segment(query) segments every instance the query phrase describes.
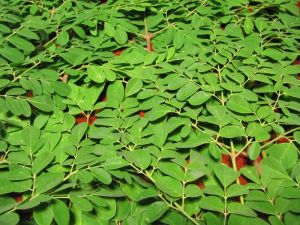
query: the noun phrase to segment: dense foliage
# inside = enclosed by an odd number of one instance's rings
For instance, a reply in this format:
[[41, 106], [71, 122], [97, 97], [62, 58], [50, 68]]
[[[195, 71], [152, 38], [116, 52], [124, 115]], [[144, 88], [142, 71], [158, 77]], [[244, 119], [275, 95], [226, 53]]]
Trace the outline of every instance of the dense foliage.
[[0, 0], [0, 224], [77, 225], [135, 225], [158, 224], [181, 225], [195, 224], [220, 225], [297, 225], [300, 219], [300, 163], [299, 159], [300, 123], [299, 51], [299, 3], [292, 0], [112, 0], [105, 1], [70, 0]]

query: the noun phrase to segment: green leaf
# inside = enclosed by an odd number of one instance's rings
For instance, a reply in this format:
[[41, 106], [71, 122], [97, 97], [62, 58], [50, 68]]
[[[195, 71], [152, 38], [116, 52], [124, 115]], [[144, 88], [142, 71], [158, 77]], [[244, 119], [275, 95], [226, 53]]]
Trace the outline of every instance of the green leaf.
[[274, 60], [279, 61], [283, 60], [286, 57], [285, 54], [278, 50], [273, 48], [269, 48], [262, 52], [262, 55], [267, 56]]
[[20, 110], [22, 110], [19, 104], [18, 100], [12, 97], [8, 96], [7, 98], [6, 96], [6, 103], [8, 108], [13, 114], [17, 115], [21, 115], [22, 113], [22, 111]]
[[285, 224], [294, 225], [298, 225], [299, 219], [299, 215], [297, 215], [289, 212], [285, 214]]
[[295, 145], [294, 144], [286, 143], [282, 143], [280, 144], [272, 145], [272, 147], [268, 149], [269, 155], [269, 156], [278, 160], [285, 169], [288, 169], [295, 165], [298, 159], [298, 151]]
[[122, 29], [118, 27], [115, 31], [113, 37], [114, 35], [114, 38], [118, 44], [122, 45], [124, 44], [128, 41], [128, 37], [126, 32]]
[[196, 185], [194, 184], [190, 184], [186, 186], [184, 192], [186, 196], [186, 197], [190, 197], [193, 198], [202, 196], [203, 194], [202, 190]]
[[271, 202], [259, 201], [247, 201], [245, 205], [249, 207], [258, 212], [259, 212], [272, 215], [276, 215], [276, 210], [274, 206]]
[[168, 49], [166, 60], [167, 58], [167, 62], [168, 61], [173, 58], [173, 57], [175, 54], [175, 49], [176, 48], [172, 47]]
[[222, 188], [218, 185], [209, 185], [209, 184], [205, 186], [204, 192], [205, 194], [214, 195], [218, 196], [223, 197], [225, 194], [223, 190], [223, 188]]
[[93, 81], [97, 82], [98, 83], [103, 83], [105, 81], [105, 77], [104, 72], [101, 66], [90, 65], [87, 69], [87, 73], [89, 78]]
[[231, 214], [228, 221], [228, 225], [258, 225], [256, 224], [263, 225], [269, 225], [269, 223], [265, 222], [263, 219], [250, 217], [246, 216], [238, 215]]
[[254, 122], [250, 123], [249, 123], [247, 128], [246, 131], [248, 135], [248, 136], [253, 137], [258, 141], [268, 140], [270, 137], [269, 131], [267, 127], [263, 127], [261, 124]]
[[25, 39], [16, 35], [13, 36], [8, 39], [8, 41], [19, 49], [24, 51], [31, 52], [35, 50], [35, 48], [33, 44]]
[[0, 79], [0, 89], [1, 89], [7, 86], [11, 83], [11, 81], [7, 79]]
[[28, 180], [14, 182], [7, 179], [0, 179], [1, 184], [3, 184], [0, 187], [0, 195], [15, 192], [22, 192], [29, 191], [32, 186], [32, 180], [28, 179]]
[[176, 145], [179, 148], [192, 148], [197, 147], [204, 144], [210, 143], [211, 139], [210, 135], [206, 134], [207, 133], [203, 133], [197, 132], [198, 133], [192, 132], [191, 133], [186, 140], [181, 142]]
[[285, 225], [278, 217], [274, 216], [270, 216], [268, 219], [270, 223], [270, 224], [275, 225]]
[[80, 142], [87, 130], [88, 126], [88, 124], [86, 123], [82, 123], [80, 124], [75, 126], [72, 130], [71, 136], [69, 137], [71, 141], [74, 145], [79, 145]]
[[253, 32], [254, 26], [254, 24], [251, 18], [247, 17], [246, 17], [243, 28], [246, 34], [248, 34], [248, 35]]
[[173, 42], [174, 46], [176, 49], [180, 49], [184, 44], [185, 40], [185, 37], [182, 31], [177, 31], [174, 36]]
[[207, 103], [207, 110], [213, 115], [213, 119], [214, 123], [220, 126], [224, 126], [232, 122], [233, 118], [226, 113], [227, 112], [227, 108], [225, 106], [217, 105], [208, 105]]
[[148, 223], [152, 223], [158, 220], [168, 209], [168, 205], [164, 202], [160, 201], [157, 201], [147, 206], [144, 212], [144, 217], [146, 222]]
[[10, 181], [17, 180], [25, 180], [31, 178], [32, 176], [29, 169], [25, 168], [21, 166], [16, 165], [8, 172], [3, 172], [2, 175], [5, 180], [5, 175], [9, 177], [6, 179], [12, 180]]
[[199, 91], [197, 92], [188, 99], [188, 102], [193, 106], [197, 106], [201, 105], [207, 101], [211, 98], [211, 94], [208, 93], [203, 91]]
[[181, 101], [185, 101], [186, 100], [198, 90], [200, 88], [197, 85], [191, 82], [188, 83], [180, 88], [176, 95], [177, 100]]
[[183, 86], [188, 83], [188, 80], [186, 78], [178, 77], [180, 76], [175, 76], [170, 80], [172, 81], [168, 83], [167, 89], [170, 90], [176, 90], [182, 87]]
[[60, 172], [49, 172], [39, 175], [36, 179], [36, 192], [39, 194], [44, 193], [48, 191], [62, 183], [64, 178], [64, 173]]
[[87, 199], [83, 197], [70, 196], [70, 201], [75, 205], [82, 211], [85, 212], [89, 212], [93, 210], [93, 206], [91, 202]]
[[147, 18], [147, 22], [148, 28], [152, 28], [157, 26], [157, 25], [163, 21], [164, 17], [163, 13], [159, 12], [158, 12], [153, 15], [148, 16]]
[[112, 180], [112, 178], [111, 174], [107, 172], [107, 171], [102, 168], [90, 168], [91, 172], [95, 178], [104, 184], [108, 185], [111, 184]]
[[14, 199], [10, 197], [0, 196], [0, 211], [1, 215], [2, 213], [7, 211], [11, 209], [16, 205], [16, 201]]
[[113, 70], [109, 68], [103, 67], [102, 70], [103, 68], [103, 72], [105, 76], [105, 77], [108, 81], [112, 81], [111, 82], [116, 80], [116, 74]]
[[168, 195], [172, 197], [179, 197], [182, 195], [183, 191], [183, 187], [181, 183], [181, 182], [174, 178], [166, 176], [159, 176], [155, 179], [155, 183], [158, 188], [163, 192]]
[[25, 57], [24, 56], [22, 52], [15, 48], [7, 47], [1, 47], [0, 50], [0, 55], [1, 55], [5, 58], [12, 62], [13, 63], [19, 64], [23, 62]]
[[27, 101], [31, 103], [34, 106], [42, 111], [46, 112], [50, 112], [54, 111], [55, 105], [51, 97], [49, 96], [43, 95], [45, 96], [35, 96], [27, 99]]
[[220, 198], [213, 196], [207, 196], [209, 197], [202, 198], [199, 202], [199, 206], [204, 209], [208, 210], [215, 211], [223, 213], [224, 211], [224, 204], [221, 200]]
[[19, 106], [20, 113], [26, 117], [30, 117], [31, 115], [31, 108], [29, 104], [26, 100], [22, 99], [17, 99]]
[[120, 157], [112, 157], [114, 158], [109, 158], [108, 160], [104, 162], [102, 166], [105, 168], [103, 169], [109, 170], [113, 170], [128, 166], [130, 164], [127, 161]]
[[18, 34], [19, 35], [31, 40], [40, 40], [40, 38], [38, 34], [34, 32], [29, 29], [25, 28], [22, 29], [17, 32]]
[[0, 224], [3, 225], [15, 225], [19, 224], [19, 222], [20, 218], [18, 214], [14, 212], [10, 212], [10, 213], [0, 215]]
[[82, 221], [83, 215], [82, 211], [79, 208], [79, 207], [73, 204], [71, 208], [71, 213], [75, 216], [73, 217], [74, 223], [74, 225], [80, 225], [78, 224], [82, 225]]
[[256, 160], [260, 154], [261, 150], [261, 147], [259, 143], [257, 142], [255, 142], [251, 144], [248, 150], [248, 155], [251, 160]]
[[99, 218], [104, 221], [108, 221], [112, 219], [116, 214], [116, 200], [114, 199], [110, 199], [106, 198], [108, 199], [104, 199], [104, 203], [107, 205], [104, 207], [100, 207], [98, 211]]
[[153, 136], [153, 142], [154, 142], [156, 146], [161, 147], [163, 147], [167, 139], [169, 133], [168, 132], [168, 128], [165, 121], [163, 122], [162, 122], [156, 125], [157, 129], [158, 129], [156, 133]]
[[54, 155], [50, 152], [48, 151], [46, 152], [45, 152], [38, 154], [33, 163], [32, 168], [32, 172], [33, 174], [37, 174], [50, 164], [53, 159], [54, 159]]
[[225, 32], [230, 36], [240, 38], [238, 39], [243, 39], [244, 37], [241, 27], [238, 24], [234, 23], [229, 23], [225, 28]]
[[268, 158], [264, 158], [261, 162], [262, 174], [267, 177], [274, 178], [287, 178], [288, 176], [288, 175], [285, 169], [281, 163], [275, 158], [271, 157], [266, 157]]
[[256, 18], [255, 21], [255, 25], [259, 32], [261, 32], [266, 29], [268, 28], [268, 21], [261, 18]]
[[11, 33], [11, 29], [7, 26], [3, 24], [0, 24], [0, 32], [4, 34], [8, 34]]
[[295, 131], [297, 132], [294, 132], [293, 136], [295, 140], [299, 145], [300, 143], [300, 131]]
[[220, 159], [221, 155], [221, 150], [218, 146], [217, 144], [212, 142], [212, 143], [209, 144], [209, 151], [212, 156], [216, 159]]
[[[39, 142], [40, 134], [40, 130], [34, 127], [28, 127], [24, 128], [21, 134], [22, 140], [24, 144], [28, 147], [28, 153], [29, 155], [32, 154], [36, 144]], [[27, 149], [25, 150], [27, 151]]]
[[86, 35], [85, 31], [82, 27], [78, 26], [73, 26], [72, 28], [77, 35], [82, 39], [86, 39]]
[[239, 137], [246, 136], [246, 134], [243, 128], [243, 127], [235, 125], [228, 125], [226, 126], [222, 128], [221, 128], [219, 133], [221, 137], [230, 138], [234, 138]]
[[55, 91], [56, 92], [60, 95], [63, 96], [68, 96], [70, 94], [71, 90], [69, 86], [65, 83], [61, 82], [52, 82], [52, 84], [51, 84], [53, 88]]
[[171, 162], [162, 162], [162, 161], [158, 163], [158, 169], [165, 174], [175, 178], [181, 181], [183, 181], [185, 176], [183, 170], [183, 168], [176, 164]]
[[287, 89], [285, 94], [289, 96], [290, 96], [300, 99], [300, 93], [299, 95], [300, 87], [296, 86], [292, 86], [291, 88]]
[[112, 106], [113, 107], [118, 108], [122, 101], [123, 101], [124, 97], [124, 88], [122, 82], [119, 80], [117, 80], [109, 85], [107, 91], [107, 102], [108, 106]]
[[245, 186], [237, 184], [232, 184], [232, 186], [231, 184], [227, 190], [226, 195], [227, 193], [227, 197], [231, 197], [244, 195], [249, 193], [248, 189]]
[[262, 119], [266, 118], [267, 117], [271, 114], [273, 113], [273, 111], [271, 107], [269, 106], [263, 106], [259, 107], [256, 113], [259, 118]]
[[249, 103], [240, 95], [232, 95], [229, 99], [226, 105], [228, 108], [229, 109], [235, 112], [237, 112], [243, 114], [247, 114], [252, 113], [252, 111]]
[[149, 166], [151, 162], [151, 157], [149, 153], [141, 149], [138, 149], [133, 151], [127, 152], [122, 153], [124, 154], [125, 159], [132, 163], [133, 163], [141, 169], [144, 170], [149, 167]]
[[171, 109], [173, 108], [168, 107], [164, 105], [157, 105], [157, 106], [152, 108], [149, 113], [149, 120], [152, 121], [156, 120], [164, 116], [173, 110]]
[[208, 212], [203, 214], [203, 218], [204, 218], [207, 225], [221, 225], [220, 217], [219, 219], [218, 216], [213, 214], [213, 213]]
[[241, 170], [241, 173], [247, 178], [258, 184], [260, 183], [260, 181], [258, 173], [256, 169], [256, 168], [248, 166], [245, 167], [244, 166]]
[[42, 115], [37, 116], [34, 121], [34, 127], [39, 128], [37, 129], [41, 129], [47, 122], [49, 118], [49, 116], [41, 114]]
[[221, 183], [225, 188], [229, 186], [232, 183], [239, 177], [240, 173], [235, 171], [231, 168], [227, 166], [221, 164], [217, 164], [214, 168], [214, 172], [216, 176]]
[[226, 64], [227, 60], [226, 58], [221, 56], [222, 55], [216, 54], [218, 55], [213, 55], [212, 59], [213, 57], [213, 61], [214, 60], [218, 63], [224, 65]]
[[40, 207], [33, 211], [33, 215], [35, 222], [39, 225], [50, 225], [52, 223], [53, 217], [53, 212], [50, 204], [46, 207]]
[[284, 68], [284, 72], [287, 74], [299, 74], [300, 72], [300, 65], [292, 65], [288, 66]]
[[[201, 155], [197, 151], [191, 150], [190, 155], [190, 162], [187, 166], [187, 170], [185, 176], [185, 180], [189, 182], [195, 181], [196, 180], [211, 172], [209, 168], [207, 167], [206, 162]], [[185, 164], [182, 166], [186, 166]]]
[[56, 43], [62, 46], [66, 45], [69, 41], [69, 35], [67, 31], [61, 31], [57, 36]]
[[13, 162], [24, 165], [28, 165], [32, 163], [31, 162], [29, 156], [23, 151], [21, 152], [11, 152], [8, 156], [8, 161]]
[[143, 82], [139, 79], [135, 78], [131, 78], [127, 83], [125, 90], [125, 96], [128, 97], [135, 94], [141, 90], [143, 86]]
[[80, 48], [75, 47], [68, 49], [67, 52], [63, 52], [59, 54], [65, 61], [73, 65], [74, 66], [82, 64], [85, 59], [92, 53], [90, 52], [82, 49]]
[[54, 219], [58, 225], [68, 225], [70, 221], [70, 214], [68, 206], [62, 201], [58, 199], [54, 199], [51, 205], [52, 207], [52, 208]]
[[251, 217], [255, 217], [257, 216], [255, 212], [250, 208], [240, 203], [234, 202], [232, 202], [228, 204], [227, 209], [229, 213], [234, 214], [242, 215]]
[[146, 189], [139, 185], [135, 182], [134, 182], [130, 185], [125, 183], [121, 183], [121, 188], [123, 193], [130, 199], [134, 201], [138, 201], [141, 200], [146, 199], [157, 196], [157, 190], [155, 190], [152, 188]]
[[83, 170], [79, 170], [76, 174], [78, 178], [81, 181], [79, 182], [85, 183], [89, 183], [93, 180], [93, 176], [89, 171]]
[[106, 22], [105, 21], [104, 30], [105, 32], [108, 36], [113, 37], [115, 33], [115, 29], [114, 28], [110, 23]]
[[278, 197], [275, 201], [275, 207], [277, 212], [282, 214], [287, 212], [291, 210], [291, 209], [295, 212], [299, 212], [299, 203], [294, 202], [294, 205], [292, 200], [286, 198]]
[[188, 124], [188, 125], [183, 126], [180, 133], [180, 136], [183, 138], [187, 137], [190, 133], [192, 129], [191, 127], [192, 126]]
[[165, 214], [163, 218], [162, 217], [161, 222], [166, 223], [164, 224], [180, 225], [186, 224], [187, 220], [186, 219], [181, 213], [174, 211], [170, 211], [169, 213]]
[[84, 225], [95, 224], [100, 224], [104, 221], [101, 222], [100, 218], [95, 215], [93, 214], [95, 213], [86, 213], [82, 212], [81, 215], [82, 222], [80, 219], [80, 224]]

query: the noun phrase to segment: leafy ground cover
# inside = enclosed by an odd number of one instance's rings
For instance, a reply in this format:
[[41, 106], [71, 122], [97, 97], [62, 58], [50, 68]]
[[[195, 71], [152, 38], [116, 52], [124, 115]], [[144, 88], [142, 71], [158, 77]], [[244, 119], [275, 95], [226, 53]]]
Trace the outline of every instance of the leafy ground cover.
[[181, 225], [197, 224], [204, 225], [298, 225], [300, 218], [300, 173], [299, 150], [300, 139], [299, 34], [299, 2], [288, 0], [116, 0], [101, 1], [1, 0], [0, 5], [0, 219], [0, 225], [30, 224], [47, 225], [53, 224], [64, 225], [136, 225], [158, 224]]

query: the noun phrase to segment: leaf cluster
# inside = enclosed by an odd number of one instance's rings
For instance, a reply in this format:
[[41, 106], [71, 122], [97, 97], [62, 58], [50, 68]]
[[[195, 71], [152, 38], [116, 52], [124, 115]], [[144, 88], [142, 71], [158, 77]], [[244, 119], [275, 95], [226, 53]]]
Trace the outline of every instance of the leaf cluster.
[[7, 0], [0, 3], [0, 224], [77, 225], [143, 225], [154, 224], [187, 225], [195, 224], [206, 225], [295, 225], [299, 223], [300, 203], [300, 172], [299, 149], [300, 142], [299, 31], [299, 9], [294, 0], [172, 0], [125, 0], [91, 1], [77, 0], [53, 1], [49, 0], [37, 1]]

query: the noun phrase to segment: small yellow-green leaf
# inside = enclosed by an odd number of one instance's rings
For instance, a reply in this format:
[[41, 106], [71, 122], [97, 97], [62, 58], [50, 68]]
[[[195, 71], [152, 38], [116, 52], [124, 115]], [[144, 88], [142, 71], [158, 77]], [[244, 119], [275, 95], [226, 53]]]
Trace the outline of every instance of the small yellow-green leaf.
[[252, 33], [252, 32], [254, 28], [254, 24], [251, 18], [247, 17], [246, 17], [243, 28], [244, 28], [245, 33], [248, 34]]
[[62, 46], [66, 45], [69, 41], [69, 35], [67, 31], [62, 31], [58, 34], [57, 38], [56, 43]]
[[258, 142], [254, 142], [254, 144], [253, 142], [249, 148], [248, 153], [250, 159], [252, 160], [256, 160], [259, 155], [261, 151], [261, 147], [259, 143]]

